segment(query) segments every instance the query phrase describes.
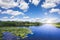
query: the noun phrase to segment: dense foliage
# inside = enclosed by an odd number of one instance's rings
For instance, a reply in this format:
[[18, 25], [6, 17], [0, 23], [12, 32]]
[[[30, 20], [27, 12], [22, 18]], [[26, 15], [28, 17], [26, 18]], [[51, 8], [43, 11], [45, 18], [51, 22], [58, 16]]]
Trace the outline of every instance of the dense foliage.
[[8, 26], [6, 27], [11, 26], [9, 27], [14, 26], [14, 27], [19, 26], [38, 26], [42, 24], [38, 22], [26, 22], [28, 21], [24, 22], [20, 21], [19, 22], [15, 21], [0, 21], [0, 27], [3, 27]]

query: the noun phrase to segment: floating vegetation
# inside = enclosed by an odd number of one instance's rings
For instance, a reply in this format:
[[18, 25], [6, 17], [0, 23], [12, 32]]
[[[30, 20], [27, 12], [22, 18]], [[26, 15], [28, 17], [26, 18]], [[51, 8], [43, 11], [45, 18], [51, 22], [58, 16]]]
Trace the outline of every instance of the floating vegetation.
[[23, 27], [0, 27], [0, 40], [2, 37], [2, 33], [6, 32], [10, 32], [11, 33], [14, 35], [19, 36], [23, 38], [25, 38], [27, 35], [32, 33], [30, 29], [25, 27], [21, 28]]

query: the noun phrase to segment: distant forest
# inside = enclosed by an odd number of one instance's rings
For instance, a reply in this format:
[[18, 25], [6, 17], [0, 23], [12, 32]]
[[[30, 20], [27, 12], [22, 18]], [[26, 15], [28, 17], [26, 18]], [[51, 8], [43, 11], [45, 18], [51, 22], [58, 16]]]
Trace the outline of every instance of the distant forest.
[[15, 27], [19, 27], [22, 26], [20, 27], [24, 26], [28, 27], [29, 26], [38, 26], [42, 24], [39, 22], [32, 22], [24, 21], [26, 22], [18, 21], [0, 21], [0, 27], [13, 27], [11, 26]]

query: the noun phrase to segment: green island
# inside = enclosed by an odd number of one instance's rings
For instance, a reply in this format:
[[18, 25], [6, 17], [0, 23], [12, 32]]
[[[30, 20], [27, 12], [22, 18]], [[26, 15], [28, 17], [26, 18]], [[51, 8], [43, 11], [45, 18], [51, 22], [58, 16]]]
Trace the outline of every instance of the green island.
[[52, 25], [54, 25], [58, 28], [60, 28], [60, 21], [59, 23], [55, 23]]
[[22, 38], [25, 38], [27, 35], [32, 33], [32, 32], [29, 28], [23, 27], [19, 28], [21, 27], [0, 27], [0, 40], [2, 40], [2, 36], [3, 34], [2, 33], [6, 32], [10, 32], [14, 35], [19, 36]]

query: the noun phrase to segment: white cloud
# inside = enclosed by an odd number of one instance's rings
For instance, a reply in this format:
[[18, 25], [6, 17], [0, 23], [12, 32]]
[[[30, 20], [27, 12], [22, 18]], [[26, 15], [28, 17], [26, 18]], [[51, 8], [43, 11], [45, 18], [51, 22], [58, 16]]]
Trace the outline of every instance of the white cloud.
[[0, 18], [0, 21], [25, 21], [23, 19], [15, 18], [6, 18], [2, 17], [4, 18]]
[[40, 22], [42, 20], [39, 18], [27, 18], [29, 19], [23, 18], [24, 19], [16, 18], [0, 18], [0, 21], [24, 21], [35, 22]]
[[37, 6], [39, 4], [40, 0], [30, 0], [28, 1]]
[[18, 11], [8, 10], [7, 11], [3, 11], [2, 14], [7, 14], [15, 16], [20, 15], [24, 15], [24, 13]]
[[14, 7], [19, 5], [17, 4], [19, 3], [15, 2], [15, 0], [0, 0], [0, 7], [7, 9], [9, 8], [13, 8]]
[[26, 1], [21, 0], [20, 3], [20, 5], [18, 7], [24, 11], [28, 11], [27, 10], [29, 7], [29, 3], [24, 2]]
[[34, 22], [40, 22], [41, 19], [39, 18], [28, 18], [30, 19], [25, 19], [25, 21]]
[[46, 1], [42, 3], [44, 4], [40, 5], [45, 8], [51, 8], [56, 7], [59, 3], [60, 5], [60, 0], [44, 0]]
[[55, 1], [57, 0], [45, 0], [45, 2], [52, 3], [60, 4], [60, 0]]
[[1, 18], [0, 20], [3, 21], [17, 21], [20, 20], [16, 18], [12, 19], [6, 18]]
[[43, 3], [45, 4], [41, 5], [42, 7], [47, 8], [52, 8], [56, 6], [58, 6], [54, 3]]
[[[58, 18], [31, 18], [27, 19], [23, 18], [24, 19], [16, 18], [9, 18], [3, 17], [5, 18], [0, 18], [1, 21], [24, 21], [35, 22], [47, 23], [53, 23], [60, 22], [60, 21]], [[58, 19], [59, 21], [57, 21]]]
[[0, 0], [0, 7], [6, 9], [10, 8], [19, 7], [21, 10], [26, 11], [27, 11], [27, 10], [29, 7], [29, 3], [27, 3], [23, 0], [17, 0], [17, 2], [14, 1], [16, 0]]
[[55, 9], [53, 8], [48, 12], [53, 13], [59, 13], [60, 15], [60, 9]]

